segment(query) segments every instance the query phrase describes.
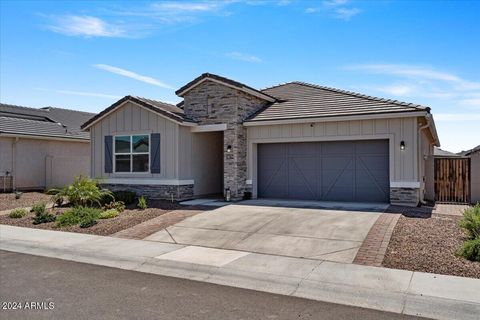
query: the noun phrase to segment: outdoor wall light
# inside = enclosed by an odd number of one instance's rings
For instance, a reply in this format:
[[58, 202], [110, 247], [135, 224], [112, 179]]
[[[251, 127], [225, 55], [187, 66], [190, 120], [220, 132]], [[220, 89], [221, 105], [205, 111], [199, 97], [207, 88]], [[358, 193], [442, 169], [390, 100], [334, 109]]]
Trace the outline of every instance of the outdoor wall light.
[[226, 152], [230, 153], [232, 150], [232, 149], [231, 145], [228, 145], [226, 149]]
[[400, 143], [400, 150], [405, 150], [405, 142], [402, 140]]

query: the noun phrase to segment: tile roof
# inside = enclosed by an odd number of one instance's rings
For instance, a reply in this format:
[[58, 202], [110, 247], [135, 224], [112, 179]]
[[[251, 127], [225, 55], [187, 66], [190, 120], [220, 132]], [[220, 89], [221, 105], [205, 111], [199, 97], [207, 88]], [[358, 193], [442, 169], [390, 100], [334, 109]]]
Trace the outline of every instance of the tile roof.
[[211, 79], [228, 85], [255, 95], [259, 96], [268, 101], [273, 101], [276, 99], [267, 93], [251, 87], [249, 86], [231, 79], [214, 74], [208, 73], [204, 73], [188, 83], [176, 91], [175, 90], [175, 94], [182, 96], [189, 90], [206, 79]]
[[444, 150], [438, 147], [434, 147], [434, 156], [445, 157], [459, 157], [462, 155], [454, 153], [446, 150]]
[[301, 82], [291, 82], [262, 90], [261, 91], [278, 99], [250, 117], [247, 121], [252, 122], [261, 121], [312, 118], [323, 117], [359, 115], [419, 111], [425, 111], [429, 112], [430, 108], [419, 105], [392, 100], [379, 98], [348, 91]]
[[174, 105], [159, 101], [136, 96], [132, 96], [128, 95], [113, 104], [81, 125], [81, 128], [84, 130], [91, 126], [93, 123], [102, 118], [115, 109], [127, 101], [131, 101], [140, 105], [154, 112], [159, 113], [169, 118], [178, 122], [193, 122], [193, 120], [187, 118], [184, 113], [183, 109], [180, 108]]
[[47, 107], [39, 109], [19, 106], [6, 104], [0, 104], [0, 134], [9, 134], [39, 136], [54, 137], [87, 140], [90, 138], [88, 133], [81, 131], [80, 125], [95, 115], [91, 113], [51, 107]]

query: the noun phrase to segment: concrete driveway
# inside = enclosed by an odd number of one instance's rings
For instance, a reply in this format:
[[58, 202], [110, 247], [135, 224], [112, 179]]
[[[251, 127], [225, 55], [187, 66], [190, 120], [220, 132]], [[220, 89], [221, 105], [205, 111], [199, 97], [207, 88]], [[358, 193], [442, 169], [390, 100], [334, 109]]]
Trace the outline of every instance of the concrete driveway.
[[148, 240], [252, 252], [351, 263], [367, 234], [381, 213], [316, 209], [257, 206], [253, 205], [232, 204], [196, 215], [165, 229], [159, 231], [144, 239]]

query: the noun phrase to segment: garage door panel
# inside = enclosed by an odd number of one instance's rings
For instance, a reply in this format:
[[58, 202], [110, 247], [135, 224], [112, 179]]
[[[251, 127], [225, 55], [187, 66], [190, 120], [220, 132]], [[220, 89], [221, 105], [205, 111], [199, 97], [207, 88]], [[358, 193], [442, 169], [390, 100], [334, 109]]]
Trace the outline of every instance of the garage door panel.
[[389, 149], [387, 140], [372, 140], [370, 141], [316, 142], [300, 143], [264, 144], [258, 145], [258, 193], [260, 197], [297, 199], [311, 199], [335, 201], [389, 201]]

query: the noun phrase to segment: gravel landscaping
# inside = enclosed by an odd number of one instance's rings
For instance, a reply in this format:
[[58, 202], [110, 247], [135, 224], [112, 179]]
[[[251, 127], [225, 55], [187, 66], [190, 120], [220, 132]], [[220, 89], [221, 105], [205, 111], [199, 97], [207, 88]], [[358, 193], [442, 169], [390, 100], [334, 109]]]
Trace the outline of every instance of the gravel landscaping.
[[392, 236], [382, 266], [391, 268], [467, 277], [480, 278], [480, 263], [470, 261], [461, 257], [456, 256], [455, 252], [461, 247], [466, 235], [457, 225], [462, 216], [445, 215], [441, 214], [433, 214], [430, 218], [408, 217], [402, 216], [398, 221]]
[[[155, 201], [149, 203], [150, 208], [143, 210], [136, 209], [135, 206], [131, 206], [121, 213], [116, 217], [108, 219], [99, 219], [97, 224], [88, 228], [80, 228], [78, 225], [60, 228], [56, 226], [55, 222], [33, 225], [32, 220], [35, 214], [31, 213], [24, 217], [15, 219], [11, 218], [7, 215], [0, 216], [0, 224], [24, 227], [73, 232], [101, 235], [106, 236], [131, 227], [151, 219], [162, 215], [173, 210], [184, 208], [177, 203], [173, 203], [168, 201]], [[54, 212], [58, 217], [69, 208], [55, 208]]]
[[30, 207], [34, 204], [40, 202], [49, 202], [52, 196], [39, 192], [26, 192], [21, 195], [20, 199], [15, 199], [15, 193], [4, 193], [0, 194], [0, 211], [18, 208], [26, 207]]

